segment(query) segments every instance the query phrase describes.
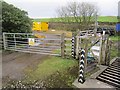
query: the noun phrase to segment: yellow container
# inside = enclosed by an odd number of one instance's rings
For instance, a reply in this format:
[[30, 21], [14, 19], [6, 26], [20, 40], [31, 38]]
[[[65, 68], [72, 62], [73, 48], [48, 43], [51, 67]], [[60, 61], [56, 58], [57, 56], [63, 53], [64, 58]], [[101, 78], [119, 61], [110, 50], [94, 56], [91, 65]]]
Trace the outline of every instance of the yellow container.
[[48, 31], [48, 23], [46, 22], [33, 22], [33, 26], [32, 30], [35, 31]]

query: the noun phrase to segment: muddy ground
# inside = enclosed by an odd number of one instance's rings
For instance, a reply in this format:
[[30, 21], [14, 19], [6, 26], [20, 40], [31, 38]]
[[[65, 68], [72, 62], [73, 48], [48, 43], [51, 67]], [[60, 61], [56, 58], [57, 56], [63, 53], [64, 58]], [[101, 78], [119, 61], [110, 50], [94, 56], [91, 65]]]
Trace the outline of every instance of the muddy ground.
[[36, 67], [38, 63], [42, 62], [46, 57], [45, 55], [35, 54], [26, 53], [16, 52], [3, 52], [2, 55], [2, 77], [3, 81], [2, 79], [3, 84], [6, 83], [7, 83], [9, 77], [9, 79], [11, 79], [20, 80], [24, 78], [25, 74], [25, 69], [28, 68], [34, 68]]

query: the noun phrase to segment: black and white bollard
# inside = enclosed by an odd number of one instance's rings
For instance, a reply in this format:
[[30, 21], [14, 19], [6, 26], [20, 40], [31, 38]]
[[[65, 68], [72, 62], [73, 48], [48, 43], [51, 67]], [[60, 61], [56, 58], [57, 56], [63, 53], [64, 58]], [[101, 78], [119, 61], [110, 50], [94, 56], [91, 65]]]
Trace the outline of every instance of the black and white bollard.
[[79, 63], [79, 73], [78, 82], [79, 82], [83, 84], [85, 80], [84, 75], [85, 63], [84, 65], [85, 57], [85, 50], [83, 49], [82, 48], [80, 52]]
[[72, 37], [72, 42], [71, 40], [72, 44], [72, 48], [71, 53], [72, 53], [72, 57], [75, 58], [75, 37]]

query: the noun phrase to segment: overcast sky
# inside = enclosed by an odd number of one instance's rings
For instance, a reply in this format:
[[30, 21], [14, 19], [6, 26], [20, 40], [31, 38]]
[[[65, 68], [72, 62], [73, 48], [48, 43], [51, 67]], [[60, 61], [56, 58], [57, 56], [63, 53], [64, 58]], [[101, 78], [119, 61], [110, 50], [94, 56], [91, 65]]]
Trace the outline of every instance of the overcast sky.
[[56, 9], [63, 5], [68, 4], [66, 3], [74, 1], [81, 2], [88, 2], [95, 3], [99, 9], [99, 15], [104, 16], [117, 16], [118, 14], [118, 1], [120, 1], [120, 0], [3, 0], [10, 4], [12, 4], [17, 7], [28, 12], [29, 17], [34, 18], [42, 18], [46, 17], [44, 18], [51, 17], [57, 17]]

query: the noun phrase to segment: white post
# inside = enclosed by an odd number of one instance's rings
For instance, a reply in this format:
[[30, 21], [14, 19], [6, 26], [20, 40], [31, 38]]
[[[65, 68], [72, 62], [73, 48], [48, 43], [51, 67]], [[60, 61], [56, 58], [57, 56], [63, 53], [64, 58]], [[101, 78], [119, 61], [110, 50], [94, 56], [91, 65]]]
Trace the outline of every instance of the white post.
[[16, 42], [15, 33], [14, 35], [14, 40], [15, 48], [16, 50]]
[[103, 37], [105, 35], [105, 31], [103, 31]]
[[27, 47], [29, 47], [29, 43], [28, 39], [29, 37], [27, 32]]

